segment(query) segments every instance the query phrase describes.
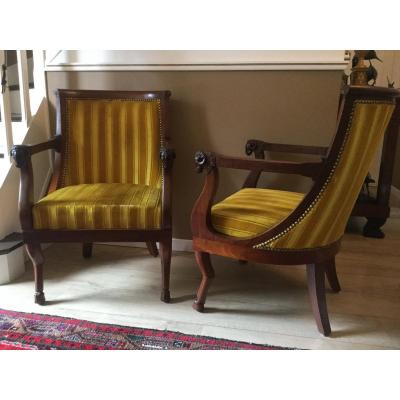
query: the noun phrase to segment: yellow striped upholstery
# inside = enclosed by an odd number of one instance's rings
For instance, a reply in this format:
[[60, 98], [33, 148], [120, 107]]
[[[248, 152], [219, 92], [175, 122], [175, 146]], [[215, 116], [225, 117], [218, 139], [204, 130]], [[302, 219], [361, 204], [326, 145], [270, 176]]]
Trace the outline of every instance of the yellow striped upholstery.
[[160, 140], [160, 129], [159, 100], [101, 99], [67, 99], [66, 114], [66, 131], [62, 133], [66, 138], [66, 152], [64, 156], [61, 176], [60, 187], [85, 183], [129, 183], [160, 187], [161, 175], [161, 170], [159, 158]]
[[287, 248], [296, 249], [321, 247], [339, 240], [344, 233], [345, 228], [371, 163], [389, 122], [395, 106], [391, 104], [381, 103], [371, 103], [359, 101], [355, 107], [352, 120], [350, 124], [346, 143], [336, 168], [326, 188], [320, 194], [310, 211], [297, 221], [295, 225], [286, 233], [268, 243], [261, 244], [258, 248]]
[[59, 189], [49, 194], [33, 206], [33, 221], [35, 229], [69, 229], [73, 230], [80, 229], [159, 229], [161, 224], [161, 188], [142, 185], [111, 183], [99, 183], [95, 184], [83, 184], [70, 186]]
[[252, 188], [246, 188], [235, 193], [212, 207], [212, 223], [215, 229], [219, 232], [229, 236], [244, 238], [248, 238], [256, 236], [266, 231], [288, 216], [296, 207], [305, 196], [300, 193], [266, 189]]

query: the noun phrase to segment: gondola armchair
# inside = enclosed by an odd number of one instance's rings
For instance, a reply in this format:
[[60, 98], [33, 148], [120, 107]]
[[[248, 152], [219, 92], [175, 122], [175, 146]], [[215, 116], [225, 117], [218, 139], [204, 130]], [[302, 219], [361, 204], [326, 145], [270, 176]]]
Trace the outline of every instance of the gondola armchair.
[[[205, 173], [205, 184], [192, 210], [191, 223], [195, 255], [202, 277], [193, 307], [197, 311], [203, 312], [209, 287], [215, 275], [210, 256], [214, 254], [238, 260], [283, 265], [306, 265], [309, 295], [318, 330], [325, 336], [330, 335], [331, 329], [327, 308], [325, 290], [325, 274], [334, 292], [341, 290], [336, 271], [335, 260], [346, 225], [373, 157], [386, 129], [399, 129], [400, 119], [399, 91], [393, 89], [350, 87], [346, 92], [340, 108], [336, 134], [329, 149], [304, 146], [277, 145], [249, 142], [247, 149], [248, 154], [255, 153], [257, 159], [234, 157], [203, 151], [195, 153], [196, 171]], [[306, 194], [294, 192], [256, 188], [261, 172], [268, 172], [303, 175], [314, 180], [310, 191]], [[214, 200], [218, 185], [220, 167], [250, 170], [242, 189], [216, 204]], [[263, 159], [266, 145], [269, 149], [302, 152], [319, 156], [315, 162], [272, 161]]]
[[[20, 171], [19, 213], [23, 238], [27, 252], [33, 264], [35, 281], [35, 302], [41, 305], [46, 304], [43, 288], [43, 270], [44, 258], [40, 244], [48, 242], [81, 242], [83, 257], [88, 258], [92, 255], [93, 242], [145, 242], [152, 256], [158, 256], [156, 241], [160, 243], [162, 274], [161, 301], [170, 302], [169, 284], [172, 243], [172, 223], [171, 219], [172, 193], [172, 167], [175, 154], [171, 147], [168, 123], [168, 107], [169, 91], [147, 92], [87, 90], [59, 90], [57, 98], [57, 131], [55, 136], [46, 142], [34, 145], [15, 145], [10, 152], [15, 164]], [[54, 171], [46, 196], [35, 202], [33, 196], [33, 181], [32, 156], [47, 149], [55, 151]]]

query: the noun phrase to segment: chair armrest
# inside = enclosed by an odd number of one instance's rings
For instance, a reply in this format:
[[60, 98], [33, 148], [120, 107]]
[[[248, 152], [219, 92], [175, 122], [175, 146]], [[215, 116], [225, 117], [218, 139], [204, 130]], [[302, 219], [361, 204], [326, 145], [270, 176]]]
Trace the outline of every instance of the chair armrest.
[[210, 152], [199, 151], [195, 155], [195, 163], [197, 172], [200, 173], [206, 170], [205, 182], [202, 190], [192, 210], [191, 219], [192, 232], [194, 236], [211, 239], [216, 238], [221, 241], [242, 243], [256, 240], [256, 238], [248, 239], [237, 239], [228, 238], [215, 230], [212, 224], [211, 217], [211, 209], [214, 202], [214, 198], [217, 191], [219, 179], [219, 167], [261, 171], [297, 174], [314, 177], [320, 173], [324, 161], [307, 163], [261, 160], [254, 160], [246, 158], [234, 157], [230, 157]]
[[45, 142], [34, 145], [16, 145], [11, 148], [10, 155], [13, 158], [15, 166], [20, 169], [19, 211], [19, 213], [22, 230], [27, 230], [32, 229], [33, 225], [32, 213], [33, 199], [33, 174], [31, 157], [32, 155], [46, 150], [53, 149], [60, 153], [61, 149], [61, 136], [55, 136], [55, 137]]
[[28, 160], [33, 155], [46, 150], [53, 149], [58, 152], [62, 151], [61, 150], [61, 136], [58, 135], [51, 139], [45, 142], [40, 143], [35, 145], [15, 145], [11, 148], [10, 152], [10, 156], [13, 158], [15, 166], [18, 168], [22, 168], [23, 166]]
[[160, 159], [162, 163], [163, 174], [162, 187], [162, 227], [165, 229], [172, 229], [172, 169], [174, 161], [176, 157], [175, 150], [171, 148], [167, 147], [162, 147], [160, 150]]
[[[245, 148], [245, 152], [249, 157], [253, 152], [256, 159], [265, 159], [265, 151], [282, 152], [296, 154], [318, 155], [323, 158], [327, 155], [328, 147], [310, 146], [297, 145], [287, 144], [282, 144], [266, 142], [259, 140], [252, 139], [247, 141]], [[244, 187], [257, 187], [258, 181], [262, 170], [252, 170], [248, 175], [243, 186]]]
[[329, 147], [317, 146], [310, 146], [287, 144], [273, 143], [257, 140], [252, 139], [247, 141], [245, 149], [247, 155], [251, 155], [253, 152], [257, 157], [257, 154], [263, 153], [266, 151], [279, 152], [299, 154], [326, 156]]
[[195, 157], [196, 167], [198, 172], [202, 172], [204, 169], [209, 170], [216, 167], [240, 169], [290, 174], [296, 174], [308, 177], [314, 177], [319, 174], [323, 161], [317, 162], [304, 162], [282, 161], [258, 159], [253, 159], [227, 156], [209, 152], [203, 152], [201, 151], [196, 153]]

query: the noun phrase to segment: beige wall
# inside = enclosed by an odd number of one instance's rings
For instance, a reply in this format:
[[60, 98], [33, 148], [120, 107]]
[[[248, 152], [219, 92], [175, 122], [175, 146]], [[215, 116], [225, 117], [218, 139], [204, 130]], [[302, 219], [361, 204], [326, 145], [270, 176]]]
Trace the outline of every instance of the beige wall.
[[[2, 186], [0, 188], [0, 209], [2, 213], [0, 220], [0, 239], [11, 233], [21, 231], [18, 210], [19, 185], [20, 181], [20, 171], [13, 165], [9, 171]], [[34, 196], [35, 200], [40, 198], [43, 194], [48, 181], [50, 166], [50, 161], [48, 152], [43, 152], [33, 156], [32, 161], [34, 176]], [[36, 144], [48, 140], [46, 128], [47, 120], [46, 103], [46, 99], [43, 99], [31, 124], [24, 140], [25, 144]]]
[[[51, 107], [50, 113], [53, 129], [55, 116], [54, 109], [55, 101], [54, 90], [58, 88], [90, 89], [141, 90], [159, 90], [168, 89], [172, 91], [171, 108], [171, 128], [173, 141], [177, 156], [174, 172], [174, 238], [190, 238], [190, 214], [192, 206], [201, 189], [203, 176], [195, 174], [193, 159], [194, 152], [199, 149], [210, 150], [232, 155], [244, 156], [244, 146], [247, 139], [255, 138], [278, 142], [301, 144], [328, 145], [334, 132], [341, 77], [341, 71], [178, 71], [174, 72], [162, 71], [147, 72], [129, 71], [125, 72], [47, 72], [47, 78], [49, 99]], [[269, 174], [262, 182], [270, 187], [285, 188], [301, 191], [306, 189], [309, 184], [308, 180], [292, 176], [280, 176]], [[224, 171], [221, 176], [219, 198], [239, 188], [246, 174], [241, 171]]]

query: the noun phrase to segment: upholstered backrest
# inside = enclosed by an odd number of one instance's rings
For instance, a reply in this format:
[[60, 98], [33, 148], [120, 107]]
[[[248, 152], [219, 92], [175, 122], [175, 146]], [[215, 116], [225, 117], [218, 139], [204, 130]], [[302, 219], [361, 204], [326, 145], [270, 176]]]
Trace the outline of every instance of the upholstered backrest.
[[63, 142], [63, 152], [58, 187], [87, 183], [129, 183], [156, 186], [161, 186], [161, 169], [159, 152], [163, 139], [160, 99], [153, 96], [130, 97], [126, 95], [119, 97], [113, 92], [113, 96], [108, 97], [110, 92], [102, 92], [96, 91], [92, 97], [89, 91], [80, 92], [76, 95], [61, 91], [61, 119]]
[[395, 108], [393, 90], [388, 92], [386, 97], [381, 95], [376, 99], [371, 96], [362, 96], [362, 90], [356, 89], [361, 93], [358, 98], [353, 95], [346, 97], [338, 127], [338, 131], [326, 161], [326, 166], [321, 178], [299, 206], [293, 213], [294, 219], [287, 228], [267, 241], [260, 244], [256, 248], [291, 248], [296, 249], [321, 247], [339, 240], [344, 233], [345, 228], [371, 163], [386, 130]]

